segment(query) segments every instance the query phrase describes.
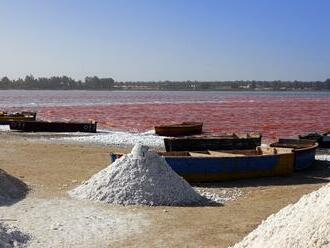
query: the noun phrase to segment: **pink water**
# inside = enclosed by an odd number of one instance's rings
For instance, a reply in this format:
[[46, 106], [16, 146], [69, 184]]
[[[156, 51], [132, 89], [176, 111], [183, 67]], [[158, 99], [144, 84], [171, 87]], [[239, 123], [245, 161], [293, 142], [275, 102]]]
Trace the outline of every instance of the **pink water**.
[[92, 120], [98, 121], [100, 128], [139, 132], [150, 130], [156, 125], [173, 123], [185, 121], [204, 121], [205, 131], [213, 133], [243, 133], [248, 131], [261, 132], [265, 138], [273, 139], [280, 137], [292, 136], [311, 131], [324, 131], [330, 129], [330, 93], [312, 92], [293, 93], [289, 92], [108, 92], [86, 91], [0, 91], [0, 110], [14, 111], [27, 110], [37, 111], [39, 119], [52, 120], [77, 120], [81, 121]]

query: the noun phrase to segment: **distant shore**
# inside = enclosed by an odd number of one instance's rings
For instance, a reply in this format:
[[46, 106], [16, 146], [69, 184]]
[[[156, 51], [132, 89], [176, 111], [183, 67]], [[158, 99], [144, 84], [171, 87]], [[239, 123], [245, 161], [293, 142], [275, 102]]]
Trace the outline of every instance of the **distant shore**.
[[20, 78], [16, 80], [12, 80], [5, 76], [0, 79], [0, 89], [49, 90], [136, 90], [153, 90], [184, 91], [188, 90], [199, 91], [280, 91], [330, 91], [330, 79], [326, 79], [325, 81], [291, 81], [275, 80], [271, 81], [259, 80], [242, 80], [222, 81], [218, 80], [214, 81], [194, 81], [190, 80], [172, 81], [167, 80], [163, 81], [116, 81], [112, 78], [100, 78], [96, 76], [88, 76], [83, 80], [76, 80], [67, 76], [55, 76], [47, 78], [43, 77], [36, 78], [32, 75], [28, 75], [24, 79]]

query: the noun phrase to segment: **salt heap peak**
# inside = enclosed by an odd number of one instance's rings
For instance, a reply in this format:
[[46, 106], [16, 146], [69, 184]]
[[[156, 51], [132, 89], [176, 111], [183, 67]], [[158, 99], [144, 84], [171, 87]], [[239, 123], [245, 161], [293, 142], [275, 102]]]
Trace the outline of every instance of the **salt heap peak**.
[[149, 147], [147, 146], [143, 146], [143, 145], [139, 143], [137, 144], [133, 147], [133, 148], [131, 152], [133, 158], [136, 159], [142, 159], [144, 158], [146, 153], [149, 149]]
[[199, 194], [182, 178], [173, 171], [170, 166], [166, 163], [165, 159], [141, 144], [135, 145], [130, 154], [125, 155], [98, 173], [93, 176], [86, 182], [69, 192], [70, 197], [81, 199], [87, 199], [95, 201], [100, 201], [113, 204], [130, 205], [192, 205], [202, 203], [208, 201]]
[[270, 217], [249, 234], [239, 243], [234, 246], [234, 248], [246, 248], [250, 247], [257, 248], [280, 248], [303, 247], [330, 247], [330, 184], [327, 185], [316, 191], [304, 196], [296, 203], [292, 205], [289, 205]]

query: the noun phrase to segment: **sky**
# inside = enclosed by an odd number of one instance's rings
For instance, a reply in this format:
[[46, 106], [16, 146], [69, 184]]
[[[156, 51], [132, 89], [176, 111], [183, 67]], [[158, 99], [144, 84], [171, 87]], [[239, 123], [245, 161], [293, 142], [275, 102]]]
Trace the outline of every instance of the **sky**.
[[323, 81], [330, 76], [330, 0], [88, 0], [2, 0], [0, 4], [0, 77], [7, 76], [13, 79], [31, 74], [37, 77], [44, 77], [66, 75], [79, 80], [87, 76], [111, 77], [118, 81], [199, 80], [319, 80]]

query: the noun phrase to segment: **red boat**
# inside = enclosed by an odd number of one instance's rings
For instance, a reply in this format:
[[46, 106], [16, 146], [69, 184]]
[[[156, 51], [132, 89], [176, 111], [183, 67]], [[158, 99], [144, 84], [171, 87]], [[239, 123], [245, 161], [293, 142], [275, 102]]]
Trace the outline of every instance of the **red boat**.
[[155, 126], [155, 131], [157, 135], [164, 136], [175, 137], [180, 136], [195, 135], [200, 134], [202, 133], [202, 129], [203, 123], [201, 122], [182, 122], [184, 123], [168, 125]]

